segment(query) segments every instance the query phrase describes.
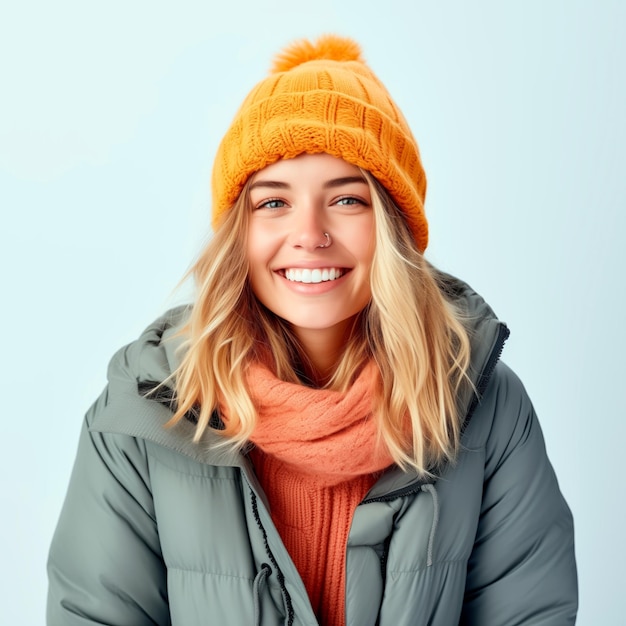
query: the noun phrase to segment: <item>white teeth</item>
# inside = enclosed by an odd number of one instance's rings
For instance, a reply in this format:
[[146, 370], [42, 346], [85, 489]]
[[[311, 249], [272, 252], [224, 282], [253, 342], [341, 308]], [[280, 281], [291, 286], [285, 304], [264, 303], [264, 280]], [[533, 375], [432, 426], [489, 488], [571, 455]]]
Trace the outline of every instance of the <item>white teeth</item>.
[[294, 282], [309, 283], [317, 283], [336, 280], [336, 279], [341, 277], [342, 273], [341, 269], [335, 268], [312, 269], [302, 268], [285, 269], [285, 277], [289, 280]]

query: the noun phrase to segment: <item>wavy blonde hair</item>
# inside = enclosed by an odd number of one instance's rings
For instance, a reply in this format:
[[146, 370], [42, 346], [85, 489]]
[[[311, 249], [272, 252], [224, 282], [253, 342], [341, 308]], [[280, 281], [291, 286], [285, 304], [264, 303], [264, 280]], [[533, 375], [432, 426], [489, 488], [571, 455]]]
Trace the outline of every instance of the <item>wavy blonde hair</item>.
[[[419, 252], [402, 213], [375, 178], [362, 169], [371, 191], [377, 241], [371, 267], [371, 302], [356, 317], [346, 345], [333, 376], [323, 387], [346, 391], [367, 361], [374, 358], [380, 372], [381, 382], [373, 409], [379, 424], [379, 433], [395, 462], [405, 470], [411, 468], [425, 475], [443, 462], [454, 459], [459, 446], [461, 423], [458, 399], [469, 382], [470, 343], [459, 313], [443, 294], [434, 271]], [[313, 370], [288, 323], [264, 307], [255, 297], [248, 282], [247, 235], [251, 209], [247, 184], [213, 237], [189, 271], [197, 285], [197, 300], [181, 333], [185, 338], [181, 363], [173, 375], [178, 406], [168, 425], [179, 422], [189, 410], [197, 412], [196, 441], [209, 426], [214, 412], [222, 404], [231, 418], [222, 433], [225, 445], [242, 449], [255, 429], [257, 414], [245, 383], [245, 366], [251, 361], [271, 356], [276, 375], [283, 380], [300, 384]]]

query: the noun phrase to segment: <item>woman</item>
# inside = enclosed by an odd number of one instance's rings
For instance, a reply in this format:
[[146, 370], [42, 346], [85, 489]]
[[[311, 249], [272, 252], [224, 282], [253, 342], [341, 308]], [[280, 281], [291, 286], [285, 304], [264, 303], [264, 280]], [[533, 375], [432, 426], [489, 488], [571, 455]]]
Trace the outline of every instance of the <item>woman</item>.
[[351, 40], [329, 36], [296, 43], [279, 55], [272, 74], [252, 89], [219, 147], [213, 173], [213, 238], [192, 268], [198, 289], [194, 306], [170, 311], [112, 359], [107, 389], [87, 414], [71, 482], [49, 557], [48, 624], [204, 624], [444, 625], [567, 624], [576, 620], [576, 582], [572, 519], [546, 455], [539, 426], [520, 381], [498, 359], [509, 331], [470, 287], [435, 270], [423, 259], [429, 233], [423, 207], [426, 182], [417, 146], [404, 118]]

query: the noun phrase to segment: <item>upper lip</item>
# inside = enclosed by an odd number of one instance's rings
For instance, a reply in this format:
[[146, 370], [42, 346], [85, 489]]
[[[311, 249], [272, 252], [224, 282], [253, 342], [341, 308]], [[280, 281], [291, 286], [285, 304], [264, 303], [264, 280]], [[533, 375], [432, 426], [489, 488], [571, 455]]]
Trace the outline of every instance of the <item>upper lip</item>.
[[287, 269], [329, 269], [333, 268], [346, 270], [351, 269], [339, 262], [337, 263], [328, 262], [327, 260], [321, 261], [309, 260], [311, 261], [296, 261], [292, 263], [286, 263], [275, 267], [272, 271], [279, 271]]

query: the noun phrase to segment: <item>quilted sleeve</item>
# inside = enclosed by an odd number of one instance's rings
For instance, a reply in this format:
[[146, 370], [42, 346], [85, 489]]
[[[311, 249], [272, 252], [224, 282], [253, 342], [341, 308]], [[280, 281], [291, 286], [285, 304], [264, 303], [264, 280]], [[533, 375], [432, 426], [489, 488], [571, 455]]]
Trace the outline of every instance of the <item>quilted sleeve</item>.
[[90, 432], [89, 425], [108, 400], [106, 390], [88, 413], [81, 433], [77, 456], [67, 494], [53, 539], [48, 560], [49, 589], [47, 607], [47, 626], [111, 625], [120, 626], [166, 625], [170, 623], [166, 587], [166, 575], [155, 520], [144, 442], [129, 436]]
[[531, 403], [519, 379], [502, 363], [497, 367], [482, 404], [493, 403], [493, 423], [487, 440], [484, 485], [480, 518], [472, 554], [470, 559], [461, 624], [488, 626], [512, 626], [525, 625], [562, 626], [575, 623], [577, 607], [577, 582], [572, 515], [559, 489], [556, 477], [547, 456], [541, 430]]

